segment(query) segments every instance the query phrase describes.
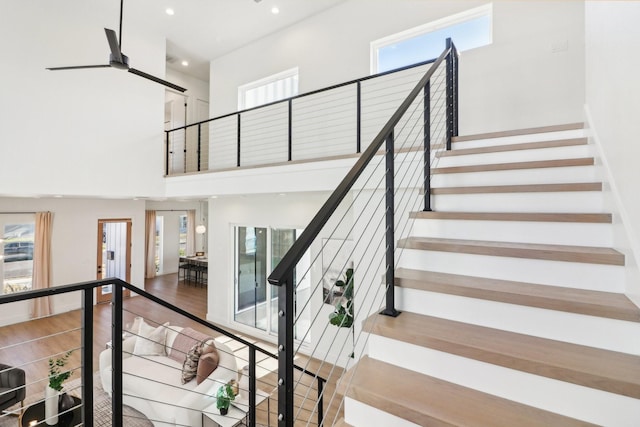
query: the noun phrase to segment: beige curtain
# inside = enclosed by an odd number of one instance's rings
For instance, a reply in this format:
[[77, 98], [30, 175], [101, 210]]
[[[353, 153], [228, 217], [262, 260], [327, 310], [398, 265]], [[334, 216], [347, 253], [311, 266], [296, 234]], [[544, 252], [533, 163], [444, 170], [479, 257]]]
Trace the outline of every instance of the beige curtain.
[[[35, 228], [33, 262], [32, 289], [36, 290], [49, 288], [51, 285], [51, 247], [52, 225], [52, 212], [37, 212], [35, 220]], [[51, 315], [51, 310], [50, 297], [43, 297], [32, 300], [30, 314], [31, 318], [37, 318]]]
[[146, 211], [145, 226], [145, 278], [155, 278], [156, 276], [155, 252], [156, 242], [155, 243], [156, 235], [156, 211], [152, 210]]
[[187, 234], [185, 254], [188, 256], [194, 255], [196, 251], [196, 235], [195, 231], [196, 225], [196, 210], [187, 210]]

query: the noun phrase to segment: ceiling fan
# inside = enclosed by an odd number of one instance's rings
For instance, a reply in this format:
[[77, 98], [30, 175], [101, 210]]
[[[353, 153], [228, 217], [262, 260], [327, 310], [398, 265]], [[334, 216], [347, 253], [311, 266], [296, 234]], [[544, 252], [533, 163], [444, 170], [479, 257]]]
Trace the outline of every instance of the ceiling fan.
[[187, 89], [157, 77], [133, 68], [129, 68], [129, 58], [121, 52], [122, 34], [123, 0], [121, 0], [120, 11], [120, 17], [119, 38], [113, 30], [105, 28], [106, 37], [111, 51], [109, 58], [109, 64], [92, 65], [72, 66], [45, 68], [52, 71], [79, 69], [100, 68], [114, 67], [113, 68], [124, 70], [176, 90], [184, 93]]

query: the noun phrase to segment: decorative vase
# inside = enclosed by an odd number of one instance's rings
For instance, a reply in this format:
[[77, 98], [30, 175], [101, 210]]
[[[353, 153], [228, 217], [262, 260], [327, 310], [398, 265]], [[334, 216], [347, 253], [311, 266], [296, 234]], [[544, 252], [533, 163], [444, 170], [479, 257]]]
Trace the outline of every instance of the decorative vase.
[[58, 413], [63, 413], [70, 410], [74, 407], [75, 403], [73, 397], [67, 393], [66, 392], [62, 392], [59, 396], [58, 403]]
[[45, 417], [47, 425], [58, 425], [58, 406], [59, 392], [51, 387], [47, 386], [45, 389]]
[[220, 414], [224, 416], [225, 415], [227, 415], [228, 411], [228, 407], [222, 407], [224, 408], [219, 408]]

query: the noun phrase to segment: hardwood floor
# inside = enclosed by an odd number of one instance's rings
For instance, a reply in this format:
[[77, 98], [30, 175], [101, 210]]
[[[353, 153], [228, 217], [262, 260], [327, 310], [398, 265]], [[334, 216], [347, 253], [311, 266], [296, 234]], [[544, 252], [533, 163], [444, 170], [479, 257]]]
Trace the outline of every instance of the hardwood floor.
[[[0, 362], [23, 368], [27, 372], [27, 396], [43, 396], [48, 374], [48, 360], [52, 357], [58, 357], [70, 349], [79, 350], [81, 346], [81, 310], [77, 310], [49, 317], [12, 325], [0, 327]], [[185, 285], [182, 281], [178, 282], [177, 274], [169, 274], [145, 281], [145, 290], [158, 298], [175, 305], [202, 319], [206, 317], [207, 305], [207, 287]], [[136, 316], [143, 316], [147, 322], [163, 323], [167, 321], [174, 325], [188, 326], [214, 336], [218, 334], [203, 326], [140, 296], [134, 296], [124, 301], [123, 325], [131, 324]], [[325, 425], [333, 424], [332, 420], [342, 417], [341, 399], [330, 400], [329, 396], [333, 396], [336, 383], [342, 373], [342, 369], [334, 369], [315, 360], [308, 361], [299, 355], [297, 362], [309, 370], [320, 369], [319, 374], [328, 379], [325, 389]], [[94, 321], [93, 360], [94, 370], [98, 369], [100, 352], [105, 349], [105, 343], [111, 340], [111, 304], [100, 304], [93, 307]], [[296, 407], [303, 406], [299, 413], [300, 418], [309, 418], [309, 425], [317, 425], [316, 415], [313, 409], [318, 388], [314, 379], [302, 377], [300, 381], [300, 386], [296, 388]], [[270, 373], [260, 378], [258, 382], [259, 388], [272, 394], [270, 399], [271, 425], [277, 425], [277, 373]], [[81, 351], [74, 351], [67, 367], [74, 370], [73, 378], [79, 377], [81, 362]], [[257, 422], [267, 424], [267, 405], [260, 405], [257, 412]], [[308, 425], [306, 420], [295, 424]], [[309, 399], [303, 399], [308, 393]]]

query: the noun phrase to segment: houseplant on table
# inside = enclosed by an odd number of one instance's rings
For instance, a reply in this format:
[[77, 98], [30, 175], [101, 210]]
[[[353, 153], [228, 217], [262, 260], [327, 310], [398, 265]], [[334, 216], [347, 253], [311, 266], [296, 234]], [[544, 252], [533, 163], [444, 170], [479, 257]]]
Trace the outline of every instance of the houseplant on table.
[[219, 411], [221, 415], [227, 415], [228, 411], [231, 401], [234, 400], [237, 393], [234, 391], [234, 387], [236, 387], [235, 380], [231, 380], [230, 382], [221, 386], [218, 390], [216, 394], [216, 406]]
[[72, 349], [60, 357], [48, 360], [49, 368], [49, 383], [45, 390], [45, 411], [46, 423], [49, 425], [56, 425], [58, 422], [58, 416], [59, 410], [64, 411], [70, 409], [73, 405], [73, 398], [62, 391], [64, 382], [71, 376], [72, 371], [64, 369], [73, 351]]

